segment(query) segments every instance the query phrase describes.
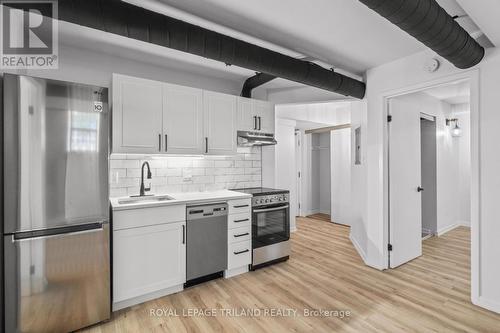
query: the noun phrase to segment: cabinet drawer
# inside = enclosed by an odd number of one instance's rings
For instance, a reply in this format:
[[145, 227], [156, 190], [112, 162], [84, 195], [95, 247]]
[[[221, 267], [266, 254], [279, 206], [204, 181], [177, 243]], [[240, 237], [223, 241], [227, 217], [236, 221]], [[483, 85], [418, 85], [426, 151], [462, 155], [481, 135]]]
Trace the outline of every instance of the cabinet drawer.
[[186, 218], [186, 205], [173, 205], [171, 206], [165, 206], [149, 208], [142, 208], [125, 210], [115, 211], [113, 213], [113, 231], [119, 230], [139, 227], [156, 225], [175, 222], [183, 222]]
[[228, 215], [228, 229], [240, 228], [241, 227], [247, 226], [251, 226], [251, 214], [249, 213], [242, 213], [238, 214]]
[[231, 229], [228, 230], [228, 240], [229, 244], [239, 242], [246, 241], [251, 239], [251, 226], [245, 226], [243, 227]]
[[248, 214], [251, 210], [251, 199], [249, 198], [247, 199], [241, 199], [228, 201], [229, 209], [229, 214], [236, 214], [248, 212]]
[[238, 268], [247, 265], [251, 264], [251, 250], [252, 252], [251, 244], [251, 240], [231, 244], [229, 245], [228, 260], [228, 269]]

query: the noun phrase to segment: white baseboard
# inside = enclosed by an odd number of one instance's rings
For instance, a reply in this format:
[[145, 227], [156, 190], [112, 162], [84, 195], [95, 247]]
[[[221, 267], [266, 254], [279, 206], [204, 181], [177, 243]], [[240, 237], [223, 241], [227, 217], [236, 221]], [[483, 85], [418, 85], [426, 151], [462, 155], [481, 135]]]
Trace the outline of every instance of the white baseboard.
[[461, 226], [470, 227], [470, 221], [469, 223], [466, 221], [455, 221], [457, 222], [449, 226], [442, 228], [437, 231], [437, 236], [441, 236], [450, 231], [456, 228]]
[[357, 241], [352, 235], [352, 233], [350, 233], [349, 238], [354, 247], [362, 259], [365, 264], [366, 264], [366, 255]]
[[472, 302], [476, 305], [484, 308], [491, 311], [498, 313], [500, 313], [500, 302], [486, 299], [484, 296], [480, 296], [476, 302]]
[[313, 209], [309, 210], [309, 211], [307, 215], [312, 215], [320, 213], [320, 210], [318, 209]]

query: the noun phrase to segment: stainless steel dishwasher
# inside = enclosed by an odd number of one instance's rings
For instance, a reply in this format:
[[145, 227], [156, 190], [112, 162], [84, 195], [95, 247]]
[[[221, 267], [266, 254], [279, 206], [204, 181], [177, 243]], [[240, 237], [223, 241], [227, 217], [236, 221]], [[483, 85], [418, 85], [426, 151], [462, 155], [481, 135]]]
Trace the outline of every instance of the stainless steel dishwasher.
[[187, 281], [185, 285], [187, 287], [215, 278], [220, 277], [227, 268], [227, 203], [219, 203], [217, 204], [210, 204], [187, 207], [187, 228], [186, 233], [187, 269], [186, 273]]

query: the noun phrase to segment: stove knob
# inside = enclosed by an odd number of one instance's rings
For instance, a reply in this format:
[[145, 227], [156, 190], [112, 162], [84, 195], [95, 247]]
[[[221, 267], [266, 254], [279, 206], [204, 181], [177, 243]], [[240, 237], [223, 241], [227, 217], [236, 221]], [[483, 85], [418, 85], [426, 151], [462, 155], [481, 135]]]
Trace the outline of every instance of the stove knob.
[[267, 199], [266, 198], [265, 203], [269, 203], [269, 199]]
[[278, 200], [280, 201], [283, 201], [283, 198], [281, 197], [280, 196]]

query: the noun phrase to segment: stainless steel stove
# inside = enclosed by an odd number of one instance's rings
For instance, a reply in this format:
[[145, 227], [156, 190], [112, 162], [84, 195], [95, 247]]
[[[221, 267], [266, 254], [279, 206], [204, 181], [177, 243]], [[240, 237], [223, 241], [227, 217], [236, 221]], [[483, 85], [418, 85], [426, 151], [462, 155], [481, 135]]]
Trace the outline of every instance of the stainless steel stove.
[[289, 201], [289, 191], [276, 189], [264, 188], [246, 188], [244, 189], [233, 189], [236, 191], [252, 194], [252, 248], [253, 248], [251, 269], [254, 269], [288, 259], [290, 254], [290, 224]]

